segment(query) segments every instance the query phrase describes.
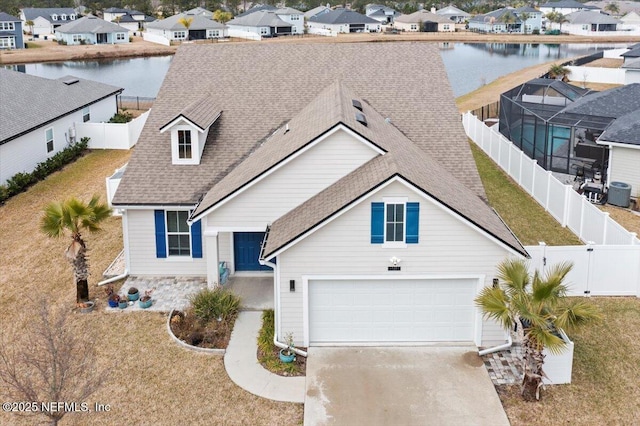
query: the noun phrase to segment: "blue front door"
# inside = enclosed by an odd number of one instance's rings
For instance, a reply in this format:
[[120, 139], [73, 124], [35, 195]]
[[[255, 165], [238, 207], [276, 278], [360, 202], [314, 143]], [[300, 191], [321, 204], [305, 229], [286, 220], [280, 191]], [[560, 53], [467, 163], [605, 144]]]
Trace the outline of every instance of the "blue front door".
[[234, 246], [235, 268], [236, 271], [263, 271], [261, 270], [271, 271], [272, 269], [265, 265], [261, 265], [258, 260], [260, 255], [261, 245], [265, 234], [261, 232], [247, 232], [243, 233], [234, 233]]

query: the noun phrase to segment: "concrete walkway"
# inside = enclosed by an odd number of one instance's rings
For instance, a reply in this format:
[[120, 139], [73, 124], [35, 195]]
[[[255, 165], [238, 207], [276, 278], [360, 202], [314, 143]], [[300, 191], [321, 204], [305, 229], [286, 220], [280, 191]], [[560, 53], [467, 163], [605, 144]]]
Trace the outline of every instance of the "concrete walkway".
[[234, 383], [251, 393], [264, 398], [280, 401], [301, 403], [305, 401], [306, 377], [284, 377], [269, 372], [260, 365], [257, 359], [257, 337], [261, 324], [262, 311], [242, 311], [238, 316], [224, 358], [224, 362], [227, 373]]

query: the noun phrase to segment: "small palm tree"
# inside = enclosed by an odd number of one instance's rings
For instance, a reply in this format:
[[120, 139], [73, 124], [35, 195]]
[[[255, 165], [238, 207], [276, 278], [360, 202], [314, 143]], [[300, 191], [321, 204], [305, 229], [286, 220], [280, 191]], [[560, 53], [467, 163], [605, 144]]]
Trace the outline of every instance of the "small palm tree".
[[514, 14], [509, 11], [508, 11], [502, 15], [499, 20], [501, 22], [507, 25], [506, 26], [507, 31], [513, 30], [512, 29], [512, 24], [516, 23], [518, 19]]
[[562, 65], [560, 64], [554, 64], [552, 65], [551, 65], [548, 72], [550, 78], [562, 79], [563, 80], [569, 73], [570, 75], [570, 70]]
[[615, 2], [610, 2], [612, 3], [608, 3], [604, 8], [604, 10], [609, 12], [614, 15], [618, 14], [620, 11], [618, 4]]
[[72, 241], [65, 252], [65, 256], [73, 266], [76, 285], [78, 303], [88, 300], [89, 295], [88, 284], [89, 269], [86, 253], [87, 248], [81, 234], [85, 230], [91, 233], [101, 231], [101, 223], [111, 215], [111, 210], [107, 204], [101, 203], [98, 195], [94, 195], [88, 204], [76, 198], [71, 198], [61, 202], [53, 202], [46, 206], [41, 221], [41, 229], [48, 237], [60, 237], [69, 233]]
[[522, 397], [528, 401], [539, 400], [542, 380], [545, 375], [543, 369], [545, 348], [554, 353], [561, 352], [567, 345], [560, 336], [561, 331], [571, 331], [583, 325], [601, 318], [601, 314], [595, 306], [582, 299], [565, 297], [568, 289], [564, 281], [572, 266], [569, 262], [552, 266], [544, 276], [536, 271], [531, 278], [525, 260], [509, 259], [502, 262], [498, 267], [498, 277], [502, 282], [502, 286], [485, 287], [474, 301], [483, 312], [485, 317], [496, 321], [507, 330], [518, 329], [518, 335], [523, 347], [523, 368]]
[[33, 20], [26, 20], [24, 24], [30, 28], [30, 33], [33, 37], [33, 30], [34, 24]]
[[527, 34], [526, 21], [530, 19], [532, 17], [531, 13], [525, 12], [524, 12], [519, 15], [520, 20], [522, 21], [523, 29], [524, 34]]

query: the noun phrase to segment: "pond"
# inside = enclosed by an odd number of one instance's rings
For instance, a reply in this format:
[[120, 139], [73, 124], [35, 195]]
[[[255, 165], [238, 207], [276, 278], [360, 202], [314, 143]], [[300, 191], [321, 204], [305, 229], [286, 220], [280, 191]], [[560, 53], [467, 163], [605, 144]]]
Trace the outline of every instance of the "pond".
[[[460, 43], [447, 42], [438, 44], [455, 97], [466, 94], [504, 75], [538, 64], [558, 59], [576, 57], [594, 53], [600, 50], [622, 47], [626, 44], [521, 44], [499, 43]], [[25, 73], [51, 78], [56, 78], [68, 75], [94, 80], [124, 88], [123, 96], [156, 97], [165, 75], [171, 63], [172, 56], [162, 56], [128, 59], [79, 61], [70, 61], [51, 63], [28, 64], [19, 66]]]

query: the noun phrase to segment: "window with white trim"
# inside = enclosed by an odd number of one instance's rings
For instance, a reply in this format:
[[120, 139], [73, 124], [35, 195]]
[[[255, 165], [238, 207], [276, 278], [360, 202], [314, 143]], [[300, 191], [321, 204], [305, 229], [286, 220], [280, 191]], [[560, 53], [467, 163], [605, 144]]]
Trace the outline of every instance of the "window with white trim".
[[56, 14], [52, 14], [51, 17], [53, 21], [57, 21], [58, 16]]
[[9, 31], [14, 31], [15, 27], [13, 22], [0, 22], [0, 30]]
[[67, 19], [67, 15], [65, 14], [61, 14], [61, 20], [65, 20]]
[[90, 108], [91, 107], [87, 106], [83, 108], [82, 112], [83, 118], [83, 122], [87, 122], [90, 121]]
[[117, 41], [121, 41], [125, 40], [125, 33], [116, 33], [116, 39]]
[[189, 215], [189, 211], [166, 211], [166, 228], [168, 255], [171, 256], [191, 256], [191, 239], [189, 227], [187, 221]]
[[405, 214], [405, 203], [387, 203], [385, 206], [385, 242], [404, 242]]
[[291, 21], [299, 21], [300, 19], [300, 15], [291, 15]]
[[450, 25], [448, 24], [444, 24], [443, 26], [443, 30], [447, 31], [450, 30]]
[[418, 28], [417, 24], [411, 24], [410, 30], [411, 29], [413, 31], [417, 30]]
[[3, 37], [5, 38], [0, 38], [0, 48], [11, 48], [15, 47], [15, 42], [14, 37]]
[[178, 40], [182, 40], [186, 39], [186, 31], [176, 31], [172, 34], [174, 34], [174, 39]]
[[80, 43], [82, 40], [82, 35], [80, 34], [73, 34], [72, 37], [72, 41], [75, 43]]
[[178, 138], [178, 158], [183, 159], [191, 159], [192, 157], [191, 130], [177, 130]]
[[263, 35], [268, 35], [269, 33], [269, 28], [262, 27], [261, 29], [260, 27], [260, 34]]
[[53, 128], [47, 128], [45, 132], [46, 145], [47, 153], [52, 152], [54, 148], [54, 137]]
[[74, 14], [72, 14], [68, 17], [70, 17], [70, 20], [74, 20], [76, 19], [76, 15]]
[[216, 38], [220, 37], [220, 31], [218, 30], [208, 30], [207, 37], [208, 38]]

